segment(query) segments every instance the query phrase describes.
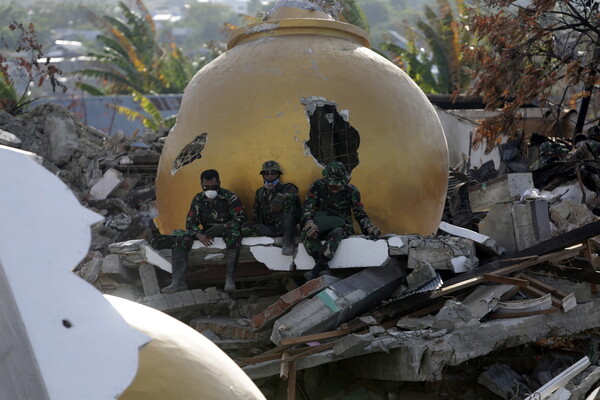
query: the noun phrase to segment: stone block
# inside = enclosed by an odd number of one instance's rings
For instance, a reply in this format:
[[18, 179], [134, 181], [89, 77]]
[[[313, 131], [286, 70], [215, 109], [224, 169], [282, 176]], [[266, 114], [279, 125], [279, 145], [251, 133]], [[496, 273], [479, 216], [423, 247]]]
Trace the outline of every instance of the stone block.
[[598, 219], [589, 209], [585, 204], [576, 203], [571, 200], [565, 200], [553, 204], [550, 208], [550, 216], [554, 224], [563, 232], [567, 232], [595, 221]]
[[446, 270], [450, 270], [454, 272], [465, 272], [473, 269], [478, 266], [479, 262], [476, 256], [476, 249], [473, 240], [458, 237], [444, 236], [420, 237], [417, 236], [410, 239], [408, 251], [408, 262], [407, 266], [410, 270], [416, 268], [420, 263], [427, 262], [435, 269]]
[[492, 206], [484, 219], [478, 223], [479, 232], [484, 235], [491, 237], [509, 253], [513, 253], [517, 251], [517, 246], [516, 241], [514, 224], [512, 214], [512, 203], [505, 203]]
[[121, 261], [119, 256], [115, 254], [110, 254], [105, 256], [102, 263], [102, 273], [115, 281], [121, 283], [130, 283], [138, 279], [137, 274], [132, 270], [124, 267]]
[[522, 194], [528, 189], [534, 188], [532, 173], [512, 173], [504, 175], [474, 186], [469, 187], [469, 196], [472, 212], [484, 212], [490, 210], [495, 204], [508, 203], [520, 200]]
[[154, 266], [146, 263], [142, 263], [139, 268], [139, 273], [142, 286], [145, 296], [152, 296], [160, 294], [160, 288], [159, 286], [155, 268]]
[[79, 143], [75, 125], [73, 120], [56, 117], [47, 117], [44, 123], [44, 131], [48, 134], [49, 142], [49, 157], [55, 164], [60, 165], [65, 163], [70, 160], [74, 153], [79, 147]]
[[437, 278], [437, 273], [433, 267], [427, 262], [421, 262], [406, 276], [407, 290], [410, 291], [416, 290], [433, 280]]
[[517, 250], [522, 250], [551, 238], [550, 221], [547, 202], [543, 200], [535, 200], [531, 201], [526, 201], [522, 203], [515, 203], [512, 208], [512, 214], [515, 232], [515, 241]]
[[22, 143], [22, 141], [15, 135], [9, 132], [0, 129], [0, 145], [10, 146], [11, 147], [16, 148], [20, 148]]
[[90, 200], [101, 200], [105, 199], [119, 187], [123, 181], [123, 175], [117, 169], [111, 168], [105, 172], [103, 176], [90, 190]]
[[508, 365], [496, 363], [490, 366], [478, 377], [477, 382], [501, 398], [506, 399], [511, 399], [520, 400], [524, 399], [529, 391], [527, 384], [524, 378], [509, 367]]

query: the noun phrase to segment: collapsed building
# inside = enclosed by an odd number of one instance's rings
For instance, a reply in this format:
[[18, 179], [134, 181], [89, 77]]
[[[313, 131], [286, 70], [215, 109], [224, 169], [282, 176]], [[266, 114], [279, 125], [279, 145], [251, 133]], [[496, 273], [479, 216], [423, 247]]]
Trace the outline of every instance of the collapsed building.
[[[268, 102], [270, 130], [256, 118], [264, 109], [238, 115], [244, 107], [230, 107], [236, 80], [212, 109], [197, 111], [192, 104], [206, 105], [215, 89], [210, 87], [182, 102], [184, 114], [172, 132], [154, 132], [129, 137], [121, 133], [109, 137], [81, 123], [63, 108], [50, 104], [40, 105], [26, 115], [15, 117], [0, 112], [0, 144], [38, 153], [44, 166], [70, 186], [82, 204], [104, 216], [106, 220], [93, 226], [91, 251], [74, 272], [104, 293], [127, 298], [171, 315], [203, 334], [231, 356], [269, 399], [432, 398], [595, 398], [600, 374], [598, 355], [597, 237], [600, 233], [597, 175], [599, 165], [592, 145], [549, 152], [555, 142], [529, 143], [527, 157], [519, 157], [525, 144], [509, 147], [500, 165], [487, 164], [462, 172], [448, 170], [437, 119], [415, 105], [425, 97], [401, 105], [411, 117], [400, 121], [428, 132], [409, 130], [389, 146], [371, 147], [378, 139], [366, 121], [373, 121], [373, 113], [391, 114], [381, 101], [366, 112], [345, 98], [357, 94], [338, 87], [340, 101], [334, 96], [296, 95], [293, 105], [278, 92]], [[289, 159], [290, 171], [286, 178], [303, 186], [319, 175], [319, 165], [339, 158], [353, 170], [353, 179], [365, 193], [365, 203], [385, 228], [386, 234], [377, 238], [357, 236], [344, 239], [330, 265], [335, 274], [304, 282], [301, 275], [315, 263], [299, 242], [293, 256], [280, 255], [281, 238], [244, 238], [237, 277], [240, 288], [232, 295], [222, 292], [224, 243], [218, 237], [210, 248], [197, 243], [190, 254], [189, 290], [164, 295], [160, 290], [171, 277], [170, 252], [151, 240], [158, 230], [165, 232], [179, 225], [197, 188], [199, 170], [211, 165], [225, 172], [230, 187], [244, 195], [248, 206], [256, 182], [250, 178], [265, 157]], [[231, 46], [247, 51], [254, 40], [263, 43], [274, 37], [296, 36], [298, 27], [283, 16], [298, 17], [303, 28], [344, 42], [340, 54], [358, 53], [375, 64], [364, 52], [364, 35], [314, 11], [283, 8], [269, 20], [235, 36]], [[340, 71], [313, 57], [326, 51], [315, 39], [301, 54], [306, 65], [298, 85], [306, 87], [306, 70], [323, 77]], [[388, 193], [382, 173], [400, 177]], [[275, 141], [284, 153], [274, 155], [261, 140]], [[282, 75], [285, 65], [262, 72]], [[278, 103], [291, 105], [284, 113], [275, 112]], [[202, 74], [193, 85], [212, 84]], [[402, 145], [405, 157], [400, 164], [395, 158]], [[222, 155], [231, 148], [236, 161]], [[403, 81], [402, 90], [412, 89], [411, 82]], [[257, 82], [252, 94], [267, 84]], [[202, 127], [196, 116], [211, 122]], [[268, 134], [252, 138], [253, 130]], [[397, 208], [407, 217], [396, 219]], [[237, 65], [240, 74], [250, 67]], [[242, 124], [252, 128], [240, 133]], [[292, 88], [281, 82], [274, 86]]]

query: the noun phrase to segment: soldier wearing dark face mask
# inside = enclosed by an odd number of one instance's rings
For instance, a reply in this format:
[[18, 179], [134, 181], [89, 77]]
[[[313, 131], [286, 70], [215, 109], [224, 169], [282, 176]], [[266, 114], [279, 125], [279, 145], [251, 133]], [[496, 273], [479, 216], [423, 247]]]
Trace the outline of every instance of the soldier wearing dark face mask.
[[191, 203], [190, 209], [186, 218], [186, 230], [174, 230], [175, 242], [172, 248], [172, 283], [161, 290], [164, 294], [188, 289], [185, 280], [188, 263], [188, 253], [192, 246], [195, 239], [207, 246], [213, 245], [213, 237], [222, 237], [226, 245], [225, 255], [226, 267], [226, 275], [225, 290], [229, 292], [235, 291], [234, 276], [238, 261], [241, 241], [241, 227], [245, 220], [244, 209], [239, 197], [232, 192], [220, 186], [219, 173], [215, 170], [205, 170], [201, 175], [201, 184], [203, 191], [195, 196]]
[[293, 255], [294, 249], [294, 237], [296, 225], [299, 220], [300, 204], [297, 187], [291, 183], [284, 183], [279, 180], [283, 172], [278, 162], [272, 160], [263, 163], [260, 173], [263, 178], [263, 186], [256, 191], [253, 212], [253, 221], [244, 223], [242, 227], [242, 233], [244, 237], [253, 236], [283, 236], [282, 255]]
[[354, 234], [352, 219], [353, 214], [360, 227], [363, 234], [373, 236], [381, 235], [379, 228], [373, 225], [362, 204], [359, 190], [353, 185], [349, 183], [350, 176], [343, 164], [337, 161], [332, 161], [326, 165], [323, 171], [323, 178], [314, 182], [308, 192], [303, 206], [302, 221], [303, 225], [302, 240], [307, 251], [315, 260], [315, 265], [311, 271], [307, 272], [304, 276], [306, 280], [314, 279], [321, 274], [329, 274], [328, 263], [333, 257], [342, 239]]

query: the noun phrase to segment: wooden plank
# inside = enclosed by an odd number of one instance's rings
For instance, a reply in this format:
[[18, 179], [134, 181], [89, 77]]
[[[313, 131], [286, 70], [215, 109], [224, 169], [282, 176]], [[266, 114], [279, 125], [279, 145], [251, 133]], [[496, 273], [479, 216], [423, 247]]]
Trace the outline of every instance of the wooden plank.
[[523, 287], [527, 287], [529, 284], [527, 280], [523, 279], [500, 276], [492, 274], [483, 274], [483, 276], [486, 281], [503, 284], [507, 284], [515, 286]]
[[318, 341], [327, 339], [346, 335], [353, 332], [360, 327], [356, 327], [354, 328], [342, 329], [331, 331], [314, 334], [293, 338], [282, 339], [280, 343], [281, 346], [289, 346], [297, 344], [301, 344], [314, 341]]
[[593, 237], [600, 235], [600, 221], [596, 221], [566, 233], [537, 244], [528, 248], [509, 255], [511, 257], [522, 257], [534, 255], [542, 255], [553, 252], [582, 243]]
[[459, 275], [446, 281], [442, 288], [435, 291], [416, 294], [387, 305], [372, 313], [378, 321], [388, 318], [392, 318], [396, 316], [405, 315], [425, 307], [433, 300], [472, 286], [479, 284], [485, 280], [483, 274], [505, 275], [523, 270], [529, 267], [548, 261], [561, 261], [575, 256], [580, 251], [571, 249], [573, 250], [565, 250], [540, 256], [535, 256], [527, 257], [524, 262], [523, 259], [494, 261], [468, 272]]
[[600, 284], [600, 273], [598, 272], [587, 271], [582, 269], [583, 268], [570, 267], [559, 265], [544, 265], [541, 269], [545, 271], [553, 274], [557, 276], [581, 282], [587, 282], [596, 284]]
[[292, 360], [289, 364], [288, 377], [287, 396], [287, 400], [295, 400], [296, 398], [296, 387], [297, 373], [296, 362]]
[[543, 314], [555, 313], [559, 311], [558, 309], [553, 307], [553, 308], [542, 310], [523, 312], [508, 313], [498, 314], [494, 313], [487, 316], [490, 319], [498, 319], [511, 318], [531, 316]]
[[2, 352], [2, 362], [0, 362], [0, 390], [2, 399], [21, 400], [49, 400], [49, 396], [44, 382], [32, 347], [22, 320], [14, 297], [3, 268], [0, 263], [0, 348]]
[[589, 358], [586, 356], [558, 375], [533, 393], [524, 400], [542, 400], [548, 397], [556, 390], [560, 387], [564, 387], [567, 383], [591, 364]]
[[563, 300], [567, 295], [559, 290], [534, 278], [530, 276], [523, 274], [518, 274], [518, 278], [526, 280], [534, 287], [545, 291]]

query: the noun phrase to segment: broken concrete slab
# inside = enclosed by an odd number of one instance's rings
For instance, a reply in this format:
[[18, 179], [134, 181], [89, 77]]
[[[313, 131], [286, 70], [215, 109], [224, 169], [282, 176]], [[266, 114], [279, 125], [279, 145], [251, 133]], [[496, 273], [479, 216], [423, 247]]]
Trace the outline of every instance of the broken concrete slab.
[[408, 246], [411, 235], [393, 235], [387, 238], [389, 250], [389, 254], [392, 256], [398, 256], [396, 255], [404, 256], [408, 255]]
[[[505, 347], [512, 347], [531, 342], [548, 335], [565, 336], [600, 326], [600, 316], [597, 312], [600, 302], [600, 298], [595, 298], [590, 302], [577, 305], [574, 310], [566, 314], [560, 313], [546, 314], [520, 318], [492, 320], [481, 324], [477, 329], [464, 328], [433, 338], [427, 338], [422, 335], [410, 337], [404, 334], [392, 337], [388, 340], [380, 336], [375, 340], [386, 344], [388, 353], [382, 352], [381, 348], [367, 348], [364, 355], [356, 357], [346, 362], [342, 356], [338, 357], [331, 350], [298, 359], [295, 366], [300, 370], [336, 361], [338, 366], [350, 368], [356, 378], [402, 381], [423, 381], [440, 380], [446, 365], [459, 365], [466, 361]], [[279, 374], [279, 360], [259, 363], [245, 367], [244, 370], [252, 379]]]
[[477, 185], [469, 187], [469, 199], [473, 212], [480, 212], [489, 211], [495, 204], [508, 203], [520, 200], [522, 194], [528, 189], [534, 188], [532, 173], [509, 173]]
[[21, 139], [20, 139], [15, 135], [11, 133], [4, 130], [0, 129], [0, 145], [3, 145], [15, 148], [20, 148], [22, 143]]
[[[372, 240], [359, 236], [352, 236], [342, 240], [333, 258], [329, 263], [330, 269], [343, 268], [354, 268], [375, 267], [382, 266], [388, 259], [388, 246], [387, 241], [382, 239], [376, 240]], [[294, 261], [297, 270], [309, 270], [313, 268], [315, 264], [314, 259], [308, 255], [304, 246], [300, 244], [296, 255]]]
[[313, 333], [322, 332], [333, 329], [342, 323], [361, 314], [374, 305], [388, 298], [399, 285], [403, 276], [403, 272], [397, 260], [391, 258], [386, 265], [379, 268], [371, 268], [365, 269], [324, 289], [311, 299], [305, 300], [296, 306], [287, 314], [276, 321], [270, 339], [277, 344], [284, 338], [298, 337]]
[[548, 209], [548, 203], [543, 200], [535, 200], [533, 201], [527, 201], [514, 204], [512, 208], [512, 215], [514, 223], [515, 235], [515, 241], [517, 250], [525, 249], [551, 238], [550, 216]]
[[139, 266], [139, 273], [141, 282], [145, 297], [153, 296], [160, 294], [160, 288], [159, 286], [155, 268], [152, 264], [144, 263]]
[[265, 329], [271, 328], [276, 319], [284, 315], [296, 304], [329, 286], [334, 283], [340, 280], [332, 276], [320, 276], [315, 279], [309, 281], [297, 288], [283, 295], [274, 303], [252, 318], [252, 325], [255, 330], [259, 331]]
[[172, 268], [171, 263], [163, 257], [158, 252], [148, 245], [142, 242], [139, 247], [141, 251], [141, 258], [147, 263], [157, 267], [167, 272], [172, 273]]
[[438, 277], [438, 274], [429, 262], [425, 261], [418, 264], [406, 277], [406, 290], [409, 292], [415, 291], [417, 290]]
[[194, 310], [202, 312], [207, 315], [228, 314], [235, 304], [235, 301], [230, 298], [225, 292], [216, 292], [216, 294], [211, 296], [207, 291], [200, 289], [196, 289], [189, 291], [182, 291], [174, 293], [166, 293], [140, 298], [139, 302], [145, 305], [167, 313], [173, 313], [183, 311], [190, 311]]
[[435, 316], [431, 328], [434, 330], [440, 330], [445, 329], [450, 332], [456, 329], [464, 328], [468, 326], [474, 329], [479, 324], [478, 320], [473, 317], [469, 308], [465, 305], [456, 301], [448, 300]]
[[419, 263], [428, 262], [435, 270], [450, 270], [457, 273], [469, 271], [475, 268], [480, 264], [476, 254], [475, 244], [472, 240], [459, 237], [447, 236], [428, 236], [420, 237], [416, 236], [410, 238], [408, 252], [408, 269], [414, 269]]
[[106, 171], [102, 177], [90, 190], [90, 200], [101, 200], [105, 199], [119, 187], [123, 181], [123, 177], [122, 173], [113, 168], [111, 168]]
[[450, 224], [446, 222], [442, 221], [439, 226], [439, 230], [451, 235], [472, 240], [483, 253], [487, 255], [499, 255], [503, 254], [505, 250], [493, 238], [471, 230]]
[[130, 283], [138, 279], [137, 274], [132, 270], [124, 267], [119, 256], [115, 254], [110, 254], [104, 257], [101, 270], [104, 275], [112, 279], [117, 282], [122, 283]]
[[270, 270], [277, 271], [291, 271], [294, 264], [294, 257], [289, 255], [282, 255], [280, 247], [270, 246], [252, 246], [250, 251], [256, 260], [266, 265]]

